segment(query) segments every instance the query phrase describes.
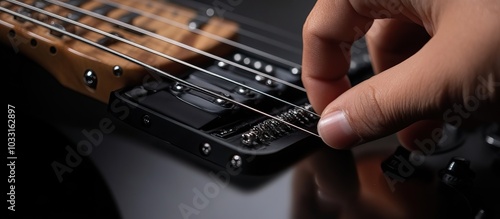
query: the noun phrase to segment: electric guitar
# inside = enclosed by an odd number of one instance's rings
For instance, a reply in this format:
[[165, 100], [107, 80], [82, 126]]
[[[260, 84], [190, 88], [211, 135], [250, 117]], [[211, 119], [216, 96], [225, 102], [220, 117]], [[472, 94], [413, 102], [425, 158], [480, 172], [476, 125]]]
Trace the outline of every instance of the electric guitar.
[[[84, 134], [73, 141], [74, 149], [60, 149], [65, 153], [49, 163], [52, 177], [61, 184], [79, 168], [64, 159], [74, 152], [74, 158], [90, 156], [111, 189], [121, 215], [126, 218], [152, 213], [147, 218], [291, 218], [327, 218], [344, 216], [348, 218], [422, 218], [455, 216], [490, 218], [498, 202], [468, 192], [471, 186], [464, 190], [446, 179], [462, 179], [453, 172], [439, 171], [447, 168], [447, 162], [462, 162], [450, 159], [457, 154], [466, 157], [474, 141], [457, 138], [441, 144], [447, 148], [428, 157], [425, 164], [414, 165], [411, 153], [401, 149], [396, 150], [395, 138], [384, 139], [367, 146], [347, 152], [327, 150], [314, 131], [318, 116], [307, 102], [305, 91], [300, 82], [300, 37], [272, 25], [250, 19], [232, 12], [251, 3], [240, 1], [174, 2], [127, 0], [25, 0], [0, 0], [0, 40], [7, 47], [40, 65], [65, 87], [100, 103], [85, 102], [90, 105], [104, 106], [112, 118], [77, 114], [99, 126], [94, 129], [85, 128], [66, 132]], [[354, 85], [372, 75], [366, 47], [362, 40], [354, 46], [349, 77]], [[493, 174], [486, 170], [479, 191], [483, 194], [496, 189], [493, 182], [499, 182], [496, 176], [489, 182], [484, 178]], [[146, 145], [169, 145], [168, 153], [160, 153]], [[467, 134], [468, 138], [480, 138], [485, 130], [478, 130]], [[263, 4], [256, 4], [247, 10], [258, 15]], [[279, 2], [280, 6], [297, 4], [311, 7], [313, 3]], [[302, 14], [295, 19], [302, 21], [308, 10], [294, 8]], [[144, 202], [135, 202], [134, 194], [143, 193]], [[475, 154], [489, 154], [492, 161], [498, 158], [484, 149]], [[139, 184], [124, 183], [140, 175]], [[141, 142], [134, 144], [128, 135], [136, 136]], [[186, 158], [187, 162], [175, 160], [178, 155]], [[147, 190], [145, 185], [153, 185], [154, 191]], [[408, 168], [403, 173], [397, 168]], [[458, 154], [444, 153], [452, 150]]]
[[[247, 160], [256, 155], [263, 158], [273, 156], [284, 149], [313, 135], [318, 136], [314, 131], [318, 116], [306, 102], [305, 91], [300, 84], [300, 65], [260, 50], [255, 49], [236, 41], [239, 31], [237, 23], [215, 16], [221, 9], [216, 7], [195, 10], [174, 4], [154, 1], [124, 1], [116, 2], [103, 0], [91, 1], [80, 0], [64, 1], [2, 1], [1, 40], [6, 44], [11, 44], [15, 50], [21, 52], [47, 69], [62, 85], [109, 105], [109, 110], [122, 120], [174, 144], [185, 150], [222, 167], [231, 162], [239, 169]], [[165, 130], [171, 134], [164, 135]]]

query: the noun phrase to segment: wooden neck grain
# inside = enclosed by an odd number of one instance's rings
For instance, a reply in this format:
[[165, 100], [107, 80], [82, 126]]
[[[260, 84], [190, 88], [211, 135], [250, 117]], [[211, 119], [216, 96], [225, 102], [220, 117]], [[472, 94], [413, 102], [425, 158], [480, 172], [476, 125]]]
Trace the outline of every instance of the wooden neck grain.
[[[38, 63], [51, 73], [60, 83], [69, 88], [106, 103], [111, 92], [126, 86], [138, 85], [150, 78], [148, 71], [141, 66], [128, 61], [95, 47], [66, 36], [56, 36], [47, 29], [5, 13], [0, 13], [0, 41], [13, 47], [15, 51], [19, 51]], [[209, 37], [193, 33], [186, 27], [198, 14], [194, 11], [184, 7], [158, 1], [141, 1], [125, 0], [118, 3], [159, 16], [180, 25], [175, 26], [140, 14], [131, 21], [131, 25], [171, 39], [206, 52], [221, 56], [231, 51], [231, 47]], [[144, 34], [138, 33], [91, 16], [83, 15], [77, 22], [99, 29], [108, 33], [116, 34], [128, 40], [181, 60], [198, 65], [210, 60], [199, 54]], [[106, 47], [171, 74], [178, 74], [186, 71], [188, 67], [119, 41], [106, 43]], [[236, 37], [238, 27], [235, 23], [212, 16], [200, 30], [227, 39], [232, 39]], [[94, 42], [103, 42], [105, 36], [73, 25], [66, 25], [65, 29]], [[131, 12], [120, 8], [114, 8], [104, 16], [114, 19], [120, 19]], [[71, 13], [68, 9], [55, 5], [49, 5], [44, 10], [66, 17]], [[31, 10], [30, 16], [46, 23], [65, 23]], [[89, 71], [93, 71], [97, 80], [95, 87], [90, 86], [85, 82], [84, 74]], [[89, 0], [82, 4], [80, 8], [86, 10], [92, 10], [104, 4]], [[3, 1], [0, 6], [15, 11], [23, 10], [19, 6]], [[34, 1], [30, 0], [21, 2], [32, 5]]]

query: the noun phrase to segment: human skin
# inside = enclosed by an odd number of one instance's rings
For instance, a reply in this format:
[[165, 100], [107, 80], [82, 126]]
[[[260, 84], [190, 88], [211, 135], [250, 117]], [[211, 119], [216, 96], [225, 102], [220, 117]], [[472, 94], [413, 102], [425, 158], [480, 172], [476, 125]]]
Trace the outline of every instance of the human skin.
[[[432, 129], [453, 116], [457, 126], [463, 125], [457, 119], [499, 121], [500, 113], [500, 1], [496, 0], [471, 1], [467, 0], [332, 0], [318, 0], [308, 17], [303, 28], [304, 47], [302, 65], [302, 80], [313, 108], [322, 115], [317, 129], [323, 140], [329, 145], [335, 148], [347, 148], [397, 132], [401, 143], [408, 148], [416, 148], [414, 140], [429, 137]], [[349, 46], [364, 35], [366, 39], [376, 75], [352, 88], [346, 74], [349, 68]]]

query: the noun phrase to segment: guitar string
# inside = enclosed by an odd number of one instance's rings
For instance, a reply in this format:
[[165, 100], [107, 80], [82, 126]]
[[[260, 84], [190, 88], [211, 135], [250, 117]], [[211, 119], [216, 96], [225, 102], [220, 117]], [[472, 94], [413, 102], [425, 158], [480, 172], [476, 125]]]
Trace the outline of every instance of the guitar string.
[[[209, 4], [191, 0], [182, 0], [182, 5], [191, 8], [197, 8], [199, 12], [210, 10], [212, 10], [211, 14], [218, 14], [216, 15], [222, 18], [228, 18], [240, 24], [245, 24], [273, 34], [278, 35], [281, 37], [289, 39], [296, 42], [302, 42], [302, 39], [295, 34], [279, 27], [273, 26], [258, 20], [238, 14], [232, 12], [244, 2], [228, 2], [228, 4], [224, 5], [219, 2], [214, 1], [210, 7]], [[182, 11], [178, 14], [186, 16], [187, 13]], [[143, 3], [143, 0], [131, 0], [129, 1], [139, 2]], [[163, 0], [172, 3], [179, 3], [179, 1], [173, 1]], [[169, 7], [170, 11], [176, 11], [171, 9]], [[251, 30], [247, 32], [252, 33]], [[292, 48], [295, 49], [301, 49], [299, 48]]]
[[[154, 54], [188, 66], [215, 77], [217, 77], [230, 82], [254, 91], [268, 97], [286, 104], [303, 110], [311, 114], [320, 117], [316, 113], [302, 106], [300, 106], [278, 98], [249, 86], [240, 83], [226, 78], [221, 76], [214, 73], [190, 64], [178, 59], [171, 57], [165, 55], [146, 47], [144, 47], [129, 41], [123, 41], [123, 39], [105, 32], [100, 32], [100, 34], [105, 35], [116, 40], [121, 41], [128, 44], [139, 48], [147, 51]], [[45, 13], [45, 11], [23, 3], [25, 7], [27, 7], [40, 13]], [[76, 25], [82, 25], [69, 19], [62, 17], [57, 18], [66, 22], [75, 24]], [[139, 32], [143, 32], [143, 30], [130, 25], [125, 25]], [[90, 26], [85, 29], [91, 28]], [[101, 16], [98, 13], [97, 15]], [[8, 1], [11, 2], [13, 1]], [[94, 31], [96, 30], [91, 30]]]
[[0, 7], [1, 11], [5, 12], [31, 22], [38, 25], [60, 33], [68, 36], [95, 47], [105, 51], [119, 57], [134, 63], [142, 66], [150, 70], [169, 78], [170, 79], [184, 84], [196, 90], [215, 96], [258, 113], [268, 117], [284, 123], [299, 130], [303, 131], [309, 134], [319, 137], [318, 135], [310, 131], [293, 124], [282, 119], [271, 115], [259, 110], [238, 102], [229, 98], [204, 88], [183, 80], [151, 66], [145, 63], [124, 54], [116, 51], [87, 39], [79, 36], [70, 32], [55, 27], [19, 13], [9, 10], [3, 7]]
[[[2, 6], [0, 6], [0, 11], [4, 12], [28, 21], [51, 30], [55, 31], [99, 49], [134, 63], [143, 67], [166, 77], [172, 80], [186, 85], [194, 89], [207, 94], [220, 98], [237, 105], [278, 121], [279, 121], [299, 130], [305, 132], [314, 136], [319, 137], [319, 135], [306, 129], [277, 117], [234, 100], [223, 95], [217, 93], [184, 80], [167, 73], [159, 69], [124, 54], [117, 51], [101, 45], [83, 37], [77, 35], [65, 30], [62, 30], [58, 28], [48, 24], [24, 15], [15, 11], [9, 10]], [[10, 2], [12, 0], [5, 0]]]
[[[196, 67], [194, 67], [188, 63], [182, 61], [174, 58], [172, 57], [167, 57], [163, 54], [158, 53], [157, 51], [153, 51], [149, 50], [149, 52], [150, 52], [163, 57], [196, 69], [203, 72], [204, 73], [214, 76], [230, 82], [254, 91], [263, 95], [279, 101], [284, 103], [304, 110], [314, 115], [319, 116], [315, 112], [311, 112], [311, 111], [305, 108], [280, 99], [276, 97], [270, 95], [264, 92], [262, 92], [254, 88], [234, 81], [223, 77], [214, 73], [208, 71], [204, 69]], [[136, 27], [129, 25], [124, 25], [139, 32], [144, 32], [144, 30], [136, 28]], [[108, 18], [94, 13], [93, 15], [106, 18]], [[125, 23], [121, 22], [123, 23], [114, 23], [118, 25], [122, 25]], [[198, 50], [194, 52], [199, 52], [204, 53], [204, 51]], [[90, 14], [83, 11], [78, 11], [82, 13], [88, 14]], [[115, 36], [110, 36], [111, 38], [115, 38]], [[146, 47], [141, 47], [142, 50]], [[47, 1], [51, 4], [53, 2]], [[25, 6], [29, 7], [31, 6], [25, 5]], [[178, 41], [174, 41], [173, 43], [175, 43]], [[43, 11], [38, 11], [41, 12], [45, 12]], [[136, 47], [138, 47], [137, 44]], [[75, 8], [78, 9], [80, 8]], [[119, 40], [121, 39], [116, 39]], [[225, 61], [227, 60], [222, 60]], [[279, 81], [281, 80], [276, 80]]]
[[[109, 17], [104, 16], [88, 11], [84, 11], [74, 7], [75, 6], [69, 7], [68, 5], [68, 9], [75, 10], [81, 13], [87, 14], [90, 16], [94, 16], [100, 19], [107, 21], [116, 25], [123, 25], [123, 27], [129, 28], [133, 30], [153, 37], [176, 45], [178, 44], [182, 47], [198, 53], [204, 54], [210, 58], [217, 59], [224, 62], [233, 64], [238, 67], [239, 65], [243, 69], [260, 75], [266, 77], [267, 75], [259, 72], [247, 67], [220, 57], [214, 55], [178, 42], [178, 41], [173, 40], [165, 37], [145, 30], [113, 19], [109, 19]], [[227, 78], [221, 76], [202, 68], [196, 67], [193, 65], [183, 61], [170, 56], [166, 57], [166, 55], [159, 53], [155, 51], [154, 54], [158, 55], [171, 60], [196, 69], [212, 76], [217, 77], [230, 82], [254, 91], [284, 103], [304, 110], [316, 116], [320, 116], [313, 112], [303, 107], [296, 105], [273, 96], [249, 86], [243, 84]], [[303, 88], [296, 85], [275, 77], [267, 77], [269, 78], [286, 85], [296, 88], [301, 88], [300, 91], [305, 91]], [[112, 35], [112, 39], [117, 36]], [[62, 20], [67, 19], [65, 18], [61, 18]], [[47, 2], [52, 2], [49, 0], [47, 0]]]
[[297, 54], [301, 54], [302, 51], [300, 49], [296, 48], [293, 47], [280, 41], [275, 40], [271, 38], [257, 34], [254, 32], [248, 31], [240, 28], [239, 32], [237, 33], [241, 33], [245, 35], [253, 38], [260, 41], [273, 46], [280, 47], [284, 49]]
[[269, 59], [274, 61], [288, 66], [291, 68], [299, 68], [300, 64], [293, 62], [271, 54], [254, 48], [240, 43], [232, 40], [221, 37], [215, 34], [210, 33], [199, 29], [191, 29], [188, 25], [177, 22], [170, 19], [153, 14], [152, 13], [136, 9], [122, 4], [118, 4], [107, 0], [94, 0], [117, 8], [118, 8], [144, 16], [179, 28], [184, 29], [193, 33], [201, 35], [240, 49], [247, 51], [252, 53]]
[[[238, 34], [248, 37], [274, 47], [280, 48], [289, 52], [297, 54], [301, 54], [302, 50], [298, 48], [274, 39], [240, 27], [238, 30]], [[279, 28], [272, 28], [268, 25], [254, 21], [249, 18], [244, 17], [240, 16], [234, 16], [237, 14], [231, 14], [225, 17], [232, 17], [231, 20], [235, 21], [239, 24], [243, 23], [255, 28], [274, 34], [287, 38], [293, 41], [301, 42], [301, 40], [296, 39], [298, 38], [291, 37], [292, 33], [287, 33], [283, 30], [275, 30]], [[191, 14], [183, 11], [180, 13], [178, 13], [179, 16], [190, 17]], [[216, 9], [211, 8], [207, 6], [203, 6], [197, 5], [198, 8], [203, 8], [212, 9], [214, 14], [216, 13]], [[173, 13], [177, 13], [176, 9], [169, 8], [165, 11], [169, 11]], [[144, 4], [144, 2], [140, 0], [129, 0], [136, 3]], [[94, 0], [102, 3], [104, 1]], [[114, 3], [118, 4], [125, 5], [120, 3]], [[211, 17], [210, 15], [206, 17]], [[183, 2], [184, 4], [187, 2]], [[171, 21], [175, 22], [174, 20]]]
[[[238, 22], [239, 23], [241, 22], [266, 31], [281, 36], [279, 37], [284, 37], [296, 42], [300, 42], [301, 44], [302, 40], [301, 37], [295, 37], [295, 35], [297, 35], [292, 33], [264, 23], [253, 20], [251, 18], [245, 17], [242, 16], [235, 13], [231, 13], [230, 16], [226, 16], [229, 18]], [[266, 29], [263, 28], [265, 27]]]
[[[319, 117], [319, 115], [312, 111], [305, 108], [271, 95], [249, 86], [241, 83], [222, 76], [184, 61], [176, 58], [169, 55], [164, 54], [150, 48], [146, 47], [125, 39], [106, 32], [72, 20], [37, 8], [26, 4], [21, 2], [16, 1], [19, 5], [49, 16], [54, 17], [65, 22], [73, 24], [98, 33], [122, 42], [135, 47], [142, 49], [159, 56], [173, 61], [197, 70], [209, 75], [225, 80], [229, 82], [237, 85], [254, 91], [268, 97], [291, 106], [304, 110], [307, 112]], [[134, 30], [145, 34], [150, 32], [144, 30], [140, 28], [135, 27], [131, 25], [127, 25], [126, 28], [130, 27]], [[164, 38], [163, 36], [155, 34], [157, 37]], [[5, 1], [13, 3], [13, 0], [7, 0]], [[117, 22], [116, 25], [121, 25], [121, 23]], [[206, 52], [196, 49], [198, 51], [205, 53]], [[103, 17], [101, 14], [99, 17]], [[171, 41], [173, 40], [166, 38]], [[289, 82], [286, 83], [290, 84]]]
[[132, 30], [165, 42], [182, 48], [205, 56], [225, 63], [261, 76], [265, 78], [270, 79], [298, 90], [305, 93], [305, 89], [302, 87], [284, 80], [262, 72], [258, 71], [254, 69], [230, 60], [224, 58], [204, 51], [172, 39], [132, 25], [100, 14], [90, 11], [79, 8], [59, 1], [49, 0], [43, 0], [45, 1], [65, 8], [71, 10], [87, 15], [91, 17], [95, 18]]
[[[269, 45], [279, 47], [290, 52], [301, 54], [301, 50], [292, 46], [262, 35], [249, 31], [240, 28], [238, 31], [239, 34], [244, 35]], [[221, 40], [226, 39], [224, 40], [229, 42], [223, 42], [227, 44], [230, 42], [236, 44], [244, 45], [232, 40], [224, 38], [208, 32], [198, 29], [193, 29], [186, 25], [178, 22], [174, 20], [163, 17], [160, 16], [161, 20], [169, 20], [168, 24], [173, 25], [172, 22], [179, 26], [179, 27], [192, 32], [203, 35], [208, 35], [207, 38], [211, 35], [217, 36], [219, 38], [216, 40]], [[113, 6], [130, 12], [133, 11], [140, 11], [143, 13], [150, 13], [145, 11], [144, 11], [119, 3], [111, 1], [105, 0], [92, 0], [95, 1], [100, 2], [104, 4]], [[284, 59], [282, 60], [288, 62], [288, 66], [292, 68], [300, 65]], [[274, 55], [267, 53], [268, 56], [275, 56]], [[130, 1], [140, 2], [141, 1], [135, 0]], [[276, 56], [274, 57], [281, 59], [281, 58]], [[259, 50], [259, 52], [264, 53], [264, 52]], [[257, 28], [261, 29], [260, 27], [256, 26]], [[286, 63], [281, 62], [285, 65]], [[167, 23], [166, 21], [162, 22]], [[144, 14], [140, 14], [144, 16]], [[172, 11], [172, 9], [169, 10]]]

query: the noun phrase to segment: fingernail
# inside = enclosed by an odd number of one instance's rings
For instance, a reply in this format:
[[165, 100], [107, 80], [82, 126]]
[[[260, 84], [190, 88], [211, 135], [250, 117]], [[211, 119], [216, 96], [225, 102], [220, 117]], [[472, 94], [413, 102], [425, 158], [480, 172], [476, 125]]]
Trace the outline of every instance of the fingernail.
[[352, 128], [348, 121], [344, 112], [340, 111], [339, 110], [322, 117], [318, 123], [318, 133], [325, 143], [334, 148], [340, 149], [350, 147], [355, 145], [359, 143], [361, 139], [354, 133]]

